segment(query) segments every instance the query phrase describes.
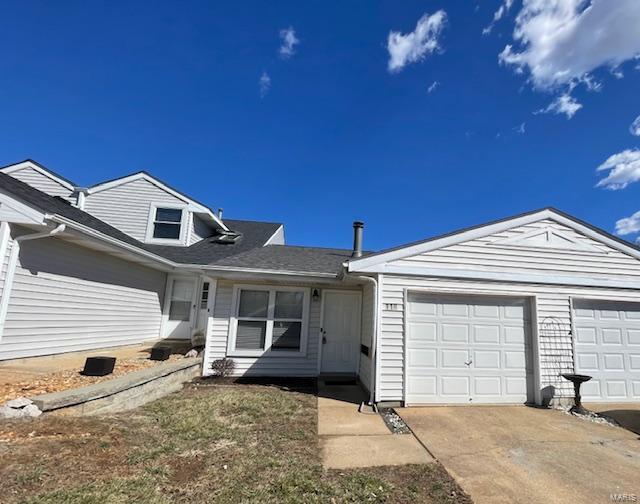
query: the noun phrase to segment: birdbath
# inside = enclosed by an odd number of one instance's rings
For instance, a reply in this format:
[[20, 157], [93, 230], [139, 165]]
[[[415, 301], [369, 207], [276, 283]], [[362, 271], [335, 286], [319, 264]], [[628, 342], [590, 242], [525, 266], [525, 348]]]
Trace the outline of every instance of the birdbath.
[[566, 374], [561, 374], [564, 378], [572, 382], [574, 386], [575, 404], [570, 410], [571, 413], [583, 415], [588, 415], [590, 412], [582, 406], [581, 399], [580, 390], [581, 384], [588, 381], [592, 379], [592, 377], [587, 375], [575, 374], [568, 373]]

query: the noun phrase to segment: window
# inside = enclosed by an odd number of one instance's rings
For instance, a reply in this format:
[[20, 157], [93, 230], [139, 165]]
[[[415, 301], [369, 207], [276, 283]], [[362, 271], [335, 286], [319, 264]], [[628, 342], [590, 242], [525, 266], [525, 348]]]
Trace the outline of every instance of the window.
[[266, 351], [275, 353], [280, 352], [295, 352], [299, 353], [303, 351], [305, 340], [305, 324], [308, 301], [308, 292], [302, 289], [286, 288], [280, 288], [274, 289], [245, 287], [236, 289], [236, 312], [235, 321], [230, 340], [230, 352], [238, 354], [259, 355]]
[[174, 321], [189, 321], [191, 314], [191, 306], [193, 290], [193, 281], [189, 279], [189, 280], [176, 279], [173, 283], [169, 309], [169, 320]]
[[178, 208], [165, 208], [157, 207], [155, 210], [155, 215], [153, 223], [153, 239], [162, 239], [179, 240], [181, 235], [181, 227], [183, 210]]
[[209, 282], [204, 282], [202, 288], [201, 300], [200, 307], [202, 309], [206, 309], [208, 304], [209, 294]]

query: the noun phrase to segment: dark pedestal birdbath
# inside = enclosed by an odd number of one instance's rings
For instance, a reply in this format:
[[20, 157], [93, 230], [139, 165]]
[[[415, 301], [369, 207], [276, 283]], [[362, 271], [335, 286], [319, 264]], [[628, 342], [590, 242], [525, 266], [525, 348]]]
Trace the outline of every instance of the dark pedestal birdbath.
[[564, 378], [572, 382], [574, 386], [575, 400], [575, 404], [570, 410], [571, 413], [583, 415], [589, 415], [590, 412], [582, 406], [581, 399], [580, 390], [581, 384], [588, 381], [592, 379], [592, 376], [585, 375], [566, 373], [568, 374], [561, 374]]

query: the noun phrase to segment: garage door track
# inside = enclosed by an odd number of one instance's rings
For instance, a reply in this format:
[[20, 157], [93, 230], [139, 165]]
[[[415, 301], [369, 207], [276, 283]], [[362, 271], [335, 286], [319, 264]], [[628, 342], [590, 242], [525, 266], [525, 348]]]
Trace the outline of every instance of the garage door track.
[[568, 502], [611, 502], [621, 495], [634, 495], [640, 501], [640, 438], [631, 431], [579, 419], [559, 411], [531, 408], [523, 406], [473, 406], [469, 407], [442, 407], [408, 408], [397, 410], [419, 439], [445, 467], [476, 503], [525, 502], [531, 503]]

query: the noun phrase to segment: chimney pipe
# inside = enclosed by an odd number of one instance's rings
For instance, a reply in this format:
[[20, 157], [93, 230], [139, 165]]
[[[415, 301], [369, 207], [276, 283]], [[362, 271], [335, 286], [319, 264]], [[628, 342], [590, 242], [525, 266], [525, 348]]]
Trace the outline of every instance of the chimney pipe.
[[218, 208], [218, 210], [217, 215], [220, 220], [222, 220], [223, 212], [223, 208]]
[[364, 223], [360, 221], [354, 221], [353, 223], [354, 233], [354, 237], [352, 257], [357, 258], [362, 257], [362, 245], [363, 231]]

